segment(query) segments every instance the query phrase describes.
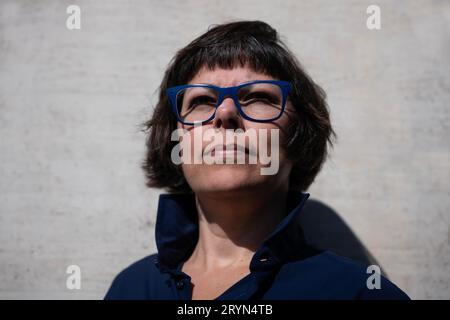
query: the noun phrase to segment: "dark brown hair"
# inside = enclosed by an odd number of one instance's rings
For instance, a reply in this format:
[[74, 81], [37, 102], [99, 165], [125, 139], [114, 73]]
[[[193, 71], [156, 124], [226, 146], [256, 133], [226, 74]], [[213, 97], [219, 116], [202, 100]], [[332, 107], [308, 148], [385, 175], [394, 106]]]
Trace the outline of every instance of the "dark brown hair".
[[331, 126], [325, 92], [308, 76], [292, 53], [280, 39], [276, 31], [266, 23], [259, 21], [238, 21], [213, 26], [205, 33], [177, 52], [169, 63], [159, 88], [159, 100], [150, 119], [143, 124], [143, 131], [148, 135], [146, 141], [146, 157], [142, 164], [146, 177], [147, 187], [165, 188], [170, 192], [192, 192], [182, 172], [180, 165], [175, 165], [171, 160], [171, 150], [178, 141], [171, 141], [171, 132], [177, 128], [176, 116], [171, 112], [166, 91], [168, 87], [185, 84], [189, 82], [204, 65], [213, 70], [216, 67], [231, 69], [237, 66], [248, 66], [256, 72], [260, 72], [281, 80], [290, 81], [293, 85], [289, 97], [298, 114], [288, 129], [287, 155], [294, 163], [290, 178], [290, 190], [306, 191], [320, 170], [327, 157], [327, 145], [333, 146], [332, 138], [337, 138]]

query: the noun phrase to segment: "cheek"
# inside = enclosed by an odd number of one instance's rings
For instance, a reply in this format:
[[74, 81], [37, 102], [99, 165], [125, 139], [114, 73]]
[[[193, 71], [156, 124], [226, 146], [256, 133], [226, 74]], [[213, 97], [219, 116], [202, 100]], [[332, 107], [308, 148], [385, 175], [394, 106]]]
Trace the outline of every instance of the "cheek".
[[288, 126], [283, 123], [278, 123], [274, 124], [269, 124], [262, 126], [257, 129], [258, 147], [262, 146], [266, 148], [267, 152], [278, 152], [281, 159], [285, 157], [286, 153], [286, 145], [288, 141], [287, 133], [285, 129]]
[[[293, 166], [293, 162], [288, 156], [287, 148], [287, 144], [289, 141], [288, 128], [291, 124], [291, 119], [283, 115], [278, 121], [267, 126], [268, 131], [269, 131], [268, 135], [270, 139], [267, 144], [267, 146], [269, 153], [273, 158], [271, 152], [276, 152], [279, 160], [279, 170], [278, 175], [281, 179], [285, 178], [289, 175], [291, 170]], [[277, 139], [273, 142], [272, 139]]]

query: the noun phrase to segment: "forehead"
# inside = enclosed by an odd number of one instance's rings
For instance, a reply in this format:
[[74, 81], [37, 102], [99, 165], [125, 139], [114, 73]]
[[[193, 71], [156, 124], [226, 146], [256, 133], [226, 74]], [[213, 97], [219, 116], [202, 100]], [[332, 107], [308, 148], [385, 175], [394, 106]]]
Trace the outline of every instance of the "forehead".
[[245, 82], [257, 80], [278, 80], [271, 76], [264, 73], [257, 72], [246, 66], [244, 67], [236, 67], [232, 69], [225, 69], [218, 67], [211, 70], [207, 66], [203, 66], [197, 73], [189, 82], [188, 84], [197, 84], [201, 83], [214, 85], [222, 87], [235, 86]]

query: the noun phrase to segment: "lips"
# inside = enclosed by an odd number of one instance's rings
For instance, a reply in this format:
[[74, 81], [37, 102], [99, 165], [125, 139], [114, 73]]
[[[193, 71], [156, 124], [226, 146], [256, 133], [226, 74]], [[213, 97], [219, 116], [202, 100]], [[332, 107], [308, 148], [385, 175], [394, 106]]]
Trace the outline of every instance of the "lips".
[[236, 154], [239, 152], [246, 153], [244, 154], [249, 154], [249, 152], [248, 148], [245, 147], [237, 144], [227, 144], [229, 145], [225, 145], [217, 146], [213, 147], [210, 152], [211, 156], [214, 156], [217, 149], [217, 152], [226, 153], [231, 153]]

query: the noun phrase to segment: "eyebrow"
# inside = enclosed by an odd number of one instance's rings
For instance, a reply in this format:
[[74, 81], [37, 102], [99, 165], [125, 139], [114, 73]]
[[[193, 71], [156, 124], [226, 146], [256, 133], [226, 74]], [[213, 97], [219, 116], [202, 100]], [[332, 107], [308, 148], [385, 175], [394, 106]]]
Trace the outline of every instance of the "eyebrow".
[[[272, 79], [256, 79], [252, 80], [248, 80], [237, 84], [230, 87], [238, 86], [244, 84], [253, 82], [258, 81], [272, 81]], [[199, 83], [190, 83], [192, 84], [196, 84], [209, 85], [219, 87], [221, 87], [217, 85], [212, 83], [197, 82]], [[231, 86], [226, 86], [229, 87]], [[222, 88], [224, 88], [223, 86]]]

